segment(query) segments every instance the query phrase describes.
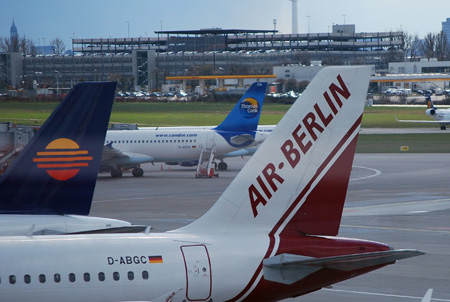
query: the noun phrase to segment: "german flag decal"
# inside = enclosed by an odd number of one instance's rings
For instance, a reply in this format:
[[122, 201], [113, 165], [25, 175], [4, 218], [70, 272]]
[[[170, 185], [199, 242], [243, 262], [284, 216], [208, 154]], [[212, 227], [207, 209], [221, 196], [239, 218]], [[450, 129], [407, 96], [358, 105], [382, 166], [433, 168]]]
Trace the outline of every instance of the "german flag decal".
[[150, 264], [155, 263], [163, 263], [163, 259], [162, 256], [149, 256], [149, 262]]
[[37, 156], [33, 158], [33, 162], [37, 163], [37, 167], [41, 169], [45, 169], [48, 174], [53, 178], [60, 181], [65, 181], [72, 178], [77, 175], [81, 168], [89, 166], [89, 161], [93, 161], [87, 150], [81, 150], [78, 144], [72, 140], [65, 138], [61, 138], [52, 141], [46, 146], [45, 151], [37, 152]]

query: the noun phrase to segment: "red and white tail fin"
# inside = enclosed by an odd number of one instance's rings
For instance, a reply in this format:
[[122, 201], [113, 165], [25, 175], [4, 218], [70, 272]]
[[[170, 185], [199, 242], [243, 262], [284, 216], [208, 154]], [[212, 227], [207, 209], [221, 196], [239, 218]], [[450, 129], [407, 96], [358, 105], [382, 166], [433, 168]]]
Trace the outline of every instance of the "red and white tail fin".
[[262, 231], [267, 234], [280, 231], [320, 235], [334, 235], [338, 232], [349, 179], [369, 81], [370, 71], [369, 67], [328, 67], [319, 72], [281, 120], [274, 130], [208, 212], [198, 220], [177, 231], [196, 232], [221, 232], [229, 234], [247, 232]]

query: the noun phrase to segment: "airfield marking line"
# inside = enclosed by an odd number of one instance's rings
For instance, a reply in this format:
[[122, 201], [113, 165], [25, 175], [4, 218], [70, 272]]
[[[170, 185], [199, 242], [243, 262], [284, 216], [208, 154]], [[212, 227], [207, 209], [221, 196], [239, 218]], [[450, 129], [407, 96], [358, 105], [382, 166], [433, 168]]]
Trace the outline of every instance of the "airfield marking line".
[[98, 200], [94, 200], [93, 203], [101, 203], [119, 201], [128, 201], [143, 200], [147, 199], [166, 198], [182, 197], [199, 196], [212, 195], [221, 194], [222, 192], [223, 191], [219, 191], [215, 192], [208, 192], [204, 193], [186, 194], [170, 195], [152, 196], [145, 197], [127, 198], [116, 199]]
[[380, 171], [376, 169], [362, 166], [358, 166], [354, 165], [353, 167], [358, 168], [370, 170], [370, 171], [375, 172], [375, 174], [367, 176], [360, 177], [356, 178], [350, 178], [351, 181], [360, 180], [366, 179], [374, 177], [381, 175], [381, 171]]
[[428, 232], [437, 233], [450, 234], [450, 229], [449, 231], [443, 230], [420, 229], [397, 228], [389, 227], [366, 226], [354, 225], [341, 225], [341, 227], [354, 228], [369, 229], [388, 230], [400, 231], [419, 232]]
[[[377, 293], [370, 292], [354, 291], [345, 290], [333, 289], [329, 289], [325, 288], [322, 290], [326, 291], [339, 292], [357, 294], [370, 295], [377, 296], [392, 297], [396, 298], [400, 298], [415, 299], [420, 300], [424, 298], [422, 297], [418, 297], [402, 295], [389, 294]], [[448, 299], [442, 299], [434, 298], [433, 296], [432, 300], [435, 301], [439, 301], [450, 302], [450, 300]]]

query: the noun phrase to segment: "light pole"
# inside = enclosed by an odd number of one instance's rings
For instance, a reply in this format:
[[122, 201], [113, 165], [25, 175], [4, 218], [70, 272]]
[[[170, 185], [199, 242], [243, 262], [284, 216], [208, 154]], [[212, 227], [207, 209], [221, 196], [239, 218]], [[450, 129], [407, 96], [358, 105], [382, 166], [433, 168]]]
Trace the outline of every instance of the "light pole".
[[59, 90], [59, 80], [60, 74], [59, 76], [60, 72], [56, 70], [53, 72], [55, 72], [55, 76], [57, 84], [57, 88], [56, 92], [58, 96], [60, 95]]

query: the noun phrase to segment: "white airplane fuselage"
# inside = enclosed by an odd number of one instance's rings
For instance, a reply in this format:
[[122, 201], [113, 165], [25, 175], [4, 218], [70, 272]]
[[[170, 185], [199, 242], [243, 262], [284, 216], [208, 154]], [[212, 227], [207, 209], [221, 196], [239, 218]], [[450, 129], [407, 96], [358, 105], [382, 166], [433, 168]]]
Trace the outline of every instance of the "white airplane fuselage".
[[[0, 288], [1, 294], [0, 301], [43, 301], [47, 302], [58, 301], [149, 301], [179, 289], [187, 289], [187, 295], [190, 300], [205, 300], [212, 297], [214, 301], [224, 301], [236, 295], [251, 278], [250, 272], [254, 271], [262, 259], [264, 247], [268, 244], [268, 239], [261, 241], [251, 237], [243, 238], [241, 244], [230, 249], [230, 241], [215, 237], [183, 236], [168, 233], [164, 234], [137, 234], [133, 236], [111, 235], [84, 237], [80, 235], [69, 236], [63, 241], [55, 241], [49, 249], [48, 241], [52, 241], [53, 235], [39, 238], [13, 237], [0, 237], [0, 259], [9, 259], [2, 263]], [[152, 264], [149, 259], [156, 256], [161, 258]], [[99, 273], [104, 273], [105, 281], [99, 281]], [[45, 299], [40, 299], [39, 292], [46, 293]], [[59, 274], [60, 281], [55, 283], [55, 274]], [[28, 285], [24, 280], [28, 274], [30, 281]], [[144, 271], [148, 272], [148, 280], [143, 277]], [[71, 256], [67, 257], [67, 250], [71, 250]], [[69, 274], [74, 274], [73, 283]], [[34, 250], [30, 258], [29, 249]], [[11, 279], [16, 279], [12, 285]], [[44, 260], [41, 255], [46, 255]]]
[[[204, 301], [228, 301], [239, 297], [244, 298], [247, 285], [253, 282], [260, 290], [252, 290], [253, 293], [270, 289], [260, 284], [264, 282], [262, 261], [268, 254], [271, 244], [268, 236], [259, 236], [258, 232], [251, 232], [238, 236], [225, 235], [174, 233], [169, 232], [158, 234], [140, 234], [82, 235], [64, 236], [64, 240], [59, 236], [15, 237], [0, 237], [0, 257], [2, 265], [0, 272], [0, 301], [31, 301], [35, 302], [70, 301], [78, 302], [83, 301], [164, 301], [170, 297], [174, 301]], [[356, 252], [364, 246], [366, 251], [387, 249], [387, 246], [374, 242], [322, 236], [300, 237], [287, 240], [293, 246], [285, 251], [315, 254], [320, 253], [332, 254]], [[346, 279], [359, 274], [358, 270], [346, 273], [328, 272], [329, 280], [324, 279], [323, 284], [334, 282], [338, 279]], [[269, 282], [270, 288], [281, 287], [286, 292], [292, 291], [298, 293], [302, 283], [289, 285]], [[334, 247], [328, 246], [332, 240]], [[319, 244], [327, 241], [327, 245]]]
[[255, 132], [255, 139], [248, 134], [236, 134], [231, 136], [231, 145], [224, 137], [214, 130], [210, 129], [189, 129], [187, 130], [111, 130], [107, 132], [105, 144], [112, 143], [112, 147], [123, 152], [146, 155], [152, 158], [152, 162], [191, 161], [198, 160], [202, 149], [214, 149], [214, 155], [218, 156], [240, 149], [237, 145], [245, 144], [245, 147], [255, 146], [261, 143], [269, 133]]

